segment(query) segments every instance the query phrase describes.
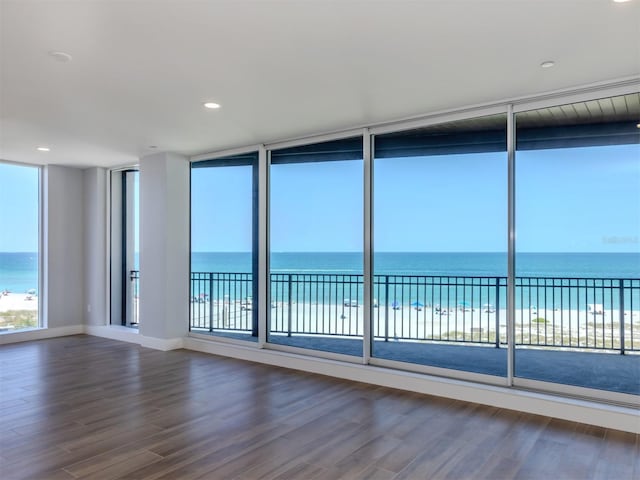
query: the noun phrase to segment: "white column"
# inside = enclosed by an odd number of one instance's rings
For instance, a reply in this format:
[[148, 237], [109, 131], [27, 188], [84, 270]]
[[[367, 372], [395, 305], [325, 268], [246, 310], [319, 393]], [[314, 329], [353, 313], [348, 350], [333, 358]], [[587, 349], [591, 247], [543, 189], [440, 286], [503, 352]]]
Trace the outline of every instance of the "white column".
[[141, 345], [165, 350], [182, 347], [182, 338], [188, 333], [189, 307], [189, 163], [186, 157], [171, 153], [156, 153], [140, 159], [140, 270], [139, 313]]
[[108, 325], [106, 293], [107, 289], [107, 205], [106, 187], [107, 183], [107, 171], [103, 168], [94, 167], [83, 170], [84, 192], [84, 215], [85, 285], [86, 304], [84, 308], [85, 314], [85, 325]]
[[42, 306], [45, 325], [51, 329], [71, 326], [75, 327], [83, 325], [85, 308], [84, 253], [84, 218], [83, 171], [78, 168], [50, 165], [44, 168], [44, 247], [42, 253], [44, 257], [44, 277], [43, 282], [44, 296]]

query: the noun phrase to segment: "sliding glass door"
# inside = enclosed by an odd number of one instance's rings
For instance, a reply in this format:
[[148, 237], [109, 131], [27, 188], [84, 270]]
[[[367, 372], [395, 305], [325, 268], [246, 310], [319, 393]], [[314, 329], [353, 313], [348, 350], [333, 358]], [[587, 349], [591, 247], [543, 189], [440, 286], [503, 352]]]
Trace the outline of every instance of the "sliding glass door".
[[132, 327], [137, 327], [139, 323], [139, 309], [138, 300], [140, 271], [139, 264], [139, 171], [135, 169], [111, 171], [111, 309], [111, 324]]
[[[624, 402], [640, 393], [640, 186], [640, 94], [635, 93], [539, 109], [540, 103], [508, 105], [444, 117], [440, 123], [428, 120], [381, 126], [316, 143], [288, 142], [267, 147], [260, 159], [257, 152], [192, 163], [190, 331], [235, 339], [264, 340], [267, 348], [496, 384], [544, 390]], [[258, 303], [258, 279], [265, 296]], [[259, 318], [257, 305], [266, 309]]]
[[506, 114], [498, 114], [374, 136], [373, 226], [374, 259], [372, 332], [373, 338], [372, 354], [373, 358], [439, 368], [459, 370], [495, 376], [507, 376], [506, 348], [507, 186]]
[[271, 152], [270, 181], [270, 307], [268, 340], [271, 344], [362, 357], [363, 347], [362, 233], [363, 229], [363, 167], [362, 136], [310, 145], [275, 150]]
[[517, 136], [516, 169], [516, 228], [515, 374], [520, 384], [536, 386], [536, 381], [640, 395], [640, 217], [640, 131], [637, 126], [640, 115], [640, 94], [628, 95], [521, 112], [516, 115]]
[[258, 205], [257, 180], [258, 158], [257, 151], [245, 154], [191, 163], [191, 247], [190, 328], [192, 332], [250, 341], [258, 341], [257, 237], [257, 211]]

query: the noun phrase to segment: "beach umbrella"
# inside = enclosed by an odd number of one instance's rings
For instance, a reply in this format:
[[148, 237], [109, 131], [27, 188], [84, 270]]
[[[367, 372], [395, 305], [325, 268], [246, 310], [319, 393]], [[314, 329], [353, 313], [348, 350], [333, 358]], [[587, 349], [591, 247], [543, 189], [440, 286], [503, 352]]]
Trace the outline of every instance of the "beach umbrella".
[[393, 309], [395, 309], [399, 308], [399, 303], [395, 300], [394, 300], [391, 305]]
[[418, 308], [424, 307], [424, 304], [418, 301], [411, 303], [411, 306]]
[[463, 301], [464, 302], [459, 302], [458, 306], [459, 305], [461, 307], [468, 307], [470, 306], [469, 302]]
[[27, 292], [27, 294], [31, 295], [35, 295], [36, 294], [36, 290], [34, 289], [29, 289]]

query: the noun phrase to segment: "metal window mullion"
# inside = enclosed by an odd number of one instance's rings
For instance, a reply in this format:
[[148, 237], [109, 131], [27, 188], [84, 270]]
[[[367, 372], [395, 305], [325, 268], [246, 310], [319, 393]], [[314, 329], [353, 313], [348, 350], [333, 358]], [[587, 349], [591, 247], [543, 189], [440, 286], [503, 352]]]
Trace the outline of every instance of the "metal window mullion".
[[508, 105], [507, 114], [507, 124], [508, 196], [508, 247], [507, 254], [508, 258], [507, 283], [507, 346], [508, 350], [507, 361], [507, 386], [513, 386], [515, 371], [515, 279], [516, 275], [515, 268], [515, 186], [515, 116], [513, 112], [513, 105]]
[[121, 269], [120, 274], [120, 286], [121, 300], [120, 311], [121, 317], [120, 322], [122, 326], [127, 326], [127, 304], [128, 300], [127, 283], [127, 255], [128, 251], [127, 232], [128, 203], [127, 180], [127, 170], [121, 171], [121, 204], [120, 221], [121, 225], [120, 238], [121, 257], [120, 262]]
[[[38, 305], [37, 320], [39, 328], [48, 328], [48, 323], [47, 318], [43, 308], [48, 296], [47, 288], [48, 284], [45, 280], [46, 271], [45, 258], [46, 254], [45, 250], [49, 240], [44, 238], [47, 233], [47, 228], [45, 224], [45, 206], [47, 202], [45, 199], [47, 189], [45, 185], [45, 166], [38, 167], [38, 279], [37, 283], [38, 287], [38, 295], [37, 299]], [[106, 310], [105, 313], [106, 324], [110, 324], [111, 306], [111, 299], [110, 292], [111, 284], [110, 275], [111, 269], [110, 254], [106, 254], [106, 267], [107, 276], [106, 285], [108, 290], [105, 292], [107, 301], [105, 303]], [[110, 241], [109, 239], [110, 229], [108, 225], [106, 229], [107, 236], [105, 245], [107, 246], [106, 252], [110, 252]], [[109, 221], [110, 215], [110, 198], [107, 197], [106, 205], [107, 209], [107, 221]], [[108, 186], [106, 191], [108, 197], [110, 188], [110, 175], [107, 175]]]
[[363, 201], [364, 226], [363, 245], [363, 301], [364, 305], [363, 322], [363, 364], [369, 364], [372, 351], [372, 327], [371, 323], [373, 318], [372, 306], [373, 262], [373, 223], [372, 206], [373, 184], [373, 169], [372, 146], [373, 138], [368, 129], [364, 129], [362, 134], [363, 138], [363, 173], [364, 187], [363, 192], [364, 196]]
[[258, 208], [259, 212], [258, 217], [258, 293], [258, 344], [259, 348], [263, 348], [267, 340], [267, 330], [271, 311], [270, 292], [269, 247], [269, 237], [268, 233], [269, 225], [268, 209], [269, 187], [268, 175], [269, 167], [269, 156], [267, 151], [264, 146], [260, 146], [258, 152]]

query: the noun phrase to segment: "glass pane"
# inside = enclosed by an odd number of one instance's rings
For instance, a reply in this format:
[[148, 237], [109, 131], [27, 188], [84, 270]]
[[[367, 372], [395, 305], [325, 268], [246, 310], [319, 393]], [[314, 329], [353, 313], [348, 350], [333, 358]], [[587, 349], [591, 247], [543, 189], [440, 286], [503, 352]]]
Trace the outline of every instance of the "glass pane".
[[139, 247], [140, 219], [139, 200], [140, 196], [139, 181], [139, 171], [134, 171], [132, 174], [134, 199], [133, 197], [133, 229], [134, 267], [135, 270], [139, 270], [139, 254], [140, 250]]
[[139, 213], [139, 171], [135, 170], [126, 172], [126, 185], [127, 191], [125, 205], [127, 222], [126, 223], [126, 255], [128, 278], [128, 289], [126, 293], [127, 311], [127, 326], [139, 326]]
[[39, 169], [35, 167], [15, 165], [0, 163], [0, 238], [0, 333], [39, 326], [39, 289]]
[[640, 157], [638, 121], [640, 117], [640, 96], [635, 94], [526, 112], [517, 115], [516, 198], [517, 235], [515, 339], [516, 343], [515, 376], [523, 378], [632, 394], [640, 394], [640, 261]]
[[271, 306], [268, 341], [277, 344], [362, 357], [363, 313], [362, 269], [363, 195], [362, 138], [356, 138], [272, 152], [270, 175], [270, 277]]
[[139, 170], [119, 170], [111, 172], [111, 263], [110, 267], [111, 297], [111, 323], [129, 327], [139, 327], [139, 321], [139, 238]]
[[257, 153], [234, 157], [230, 157], [192, 164], [191, 175], [191, 270], [190, 331], [250, 341], [257, 341], [257, 310], [253, 308], [257, 301], [257, 266], [254, 247], [254, 215], [257, 211], [254, 176], [257, 166]]
[[376, 136], [374, 168], [374, 270], [372, 331], [374, 336], [373, 356], [378, 358], [498, 376], [506, 376], [506, 343], [507, 186], [506, 115], [497, 115], [432, 126], [418, 130]]

